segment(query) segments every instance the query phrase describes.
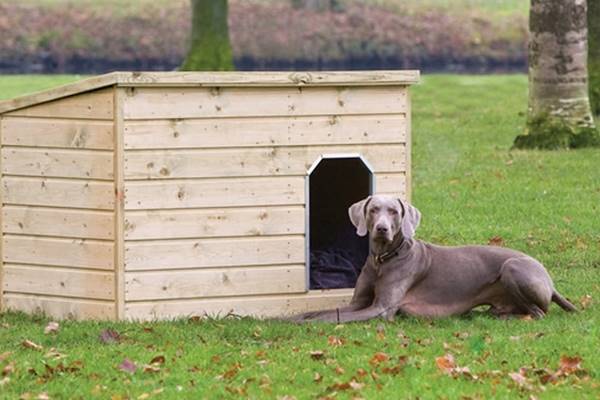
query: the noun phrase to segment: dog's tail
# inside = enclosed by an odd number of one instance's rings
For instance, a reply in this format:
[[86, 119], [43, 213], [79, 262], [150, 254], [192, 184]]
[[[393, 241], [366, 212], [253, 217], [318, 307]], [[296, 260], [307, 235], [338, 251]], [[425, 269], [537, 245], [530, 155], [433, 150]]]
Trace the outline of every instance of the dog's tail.
[[555, 290], [554, 289], [551, 299], [556, 303], [564, 310], [568, 312], [576, 312], [578, 311], [576, 307], [570, 302], [562, 296]]

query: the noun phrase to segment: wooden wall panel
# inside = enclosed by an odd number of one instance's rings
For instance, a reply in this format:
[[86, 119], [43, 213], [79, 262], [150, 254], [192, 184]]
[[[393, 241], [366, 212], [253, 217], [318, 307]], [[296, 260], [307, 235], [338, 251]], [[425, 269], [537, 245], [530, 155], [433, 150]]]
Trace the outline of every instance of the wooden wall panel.
[[76, 150], [37, 149], [33, 148], [3, 147], [2, 152], [2, 173], [6, 175], [12, 175], [67, 178], [113, 180], [113, 156], [112, 152]]
[[112, 210], [114, 206], [114, 186], [112, 182], [107, 182], [63, 179], [28, 177], [3, 177], [4, 200], [5, 204], [79, 208]]
[[6, 146], [19, 146], [65, 148], [95, 149], [112, 150], [113, 146], [113, 125], [111, 121], [103, 121], [68, 119], [16, 117], [4, 117], [1, 121], [3, 134], [2, 143]]
[[66, 239], [5, 235], [3, 239], [3, 259], [4, 263], [36, 264], [43, 265], [62, 266], [78, 268], [114, 270], [114, 246], [112, 242], [80, 239]]
[[86, 319], [111, 320], [115, 318], [115, 306], [114, 301], [100, 301], [46, 296], [14, 293], [4, 293], [5, 308], [11, 310], [17, 310], [29, 313], [38, 313], [43, 312], [48, 316], [55, 319], [74, 319], [81, 320]]
[[305, 215], [303, 207], [297, 205], [292, 207], [278, 207], [207, 209], [200, 210], [196, 209], [143, 211], [128, 211], [125, 215], [125, 240], [155, 239], [195, 238], [238, 236], [251, 236], [304, 234]]
[[26, 206], [15, 206], [5, 205], [2, 211], [2, 225], [4, 233], [35, 235], [93, 239], [114, 239], [114, 219], [113, 212], [85, 210], [76, 210], [64, 208], [46, 208]]
[[107, 88], [86, 93], [82, 93], [72, 96], [35, 105], [8, 113], [5, 115], [12, 116], [41, 117], [52, 118], [68, 118], [81, 119], [112, 120], [114, 112], [113, 101], [113, 88]]
[[125, 121], [124, 130], [125, 149], [160, 149], [193, 148], [225, 148], [232, 147], [331, 145], [401, 143], [405, 140], [407, 127], [405, 114], [380, 115], [324, 115], [297, 117], [289, 116], [277, 117], [190, 119], [144, 120]]
[[124, 107], [124, 119], [182, 119], [189, 118], [222, 117], [325, 115], [403, 113], [407, 108], [407, 99], [406, 90], [399, 87], [376, 87], [275, 88], [133, 88], [129, 90]]
[[282, 267], [226, 268], [215, 270], [165, 271], [134, 273], [136, 272], [127, 272], [125, 276], [125, 301], [169, 299], [179, 299], [199, 297], [232, 296], [272, 293], [292, 293], [305, 292], [305, 270], [304, 265], [291, 265]]
[[304, 263], [305, 259], [304, 248], [304, 235], [284, 236], [262, 237], [205, 239], [146, 241], [125, 241], [125, 267], [127, 271], [140, 270], [150, 270], [199, 268], [285, 264], [293, 264]]
[[285, 205], [304, 205], [304, 177], [264, 177], [256, 178], [211, 179], [196, 180], [142, 181], [126, 182], [125, 191], [125, 210], [146, 209], [167, 209], [248, 206]]
[[376, 172], [396, 172], [405, 170], [405, 148], [403, 144], [388, 144], [384, 145], [353, 145], [290, 147], [273, 147], [246, 149], [239, 148], [206, 150], [137, 151], [128, 153], [125, 158], [125, 179], [209, 178], [218, 177], [269, 176], [305, 176], [307, 171], [319, 156], [330, 153], [343, 154], [361, 154], [372, 166]]
[[88, 271], [60, 268], [4, 264], [4, 291], [35, 294], [105, 300], [114, 300], [114, 273], [110, 272]]

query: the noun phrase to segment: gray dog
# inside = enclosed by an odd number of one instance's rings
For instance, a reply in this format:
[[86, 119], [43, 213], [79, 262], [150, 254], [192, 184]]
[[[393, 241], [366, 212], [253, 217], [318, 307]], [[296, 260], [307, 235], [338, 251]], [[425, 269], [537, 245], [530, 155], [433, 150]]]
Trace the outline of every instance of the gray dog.
[[374, 195], [352, 205], [349, 209], [349, 216], [360, 237], [370, 233], [370, 253], [357, 281], [353, 297], [348, 307], [331, 310], [307, 313], [291, 318], [296, 321], [310, 321], [314, 320], [336, 322], [362, 321], [378, 317], [393, 319], [398, 312], [415, 316], [440, 317], [467, 313], [475, 307], [489, 304], [491, 314], [500, 317], [515, 315], [530, 315], [536, 318], [544, 317], [552, 300], [566, 311], [576, 311], [575, 307], [554, 289], [552, 280], [542, 264], [534, 258], [512, 249], [490, 246], [443, 247], [412, 239], [420, 220], [420, 212], [413, 206], [392, 196]]

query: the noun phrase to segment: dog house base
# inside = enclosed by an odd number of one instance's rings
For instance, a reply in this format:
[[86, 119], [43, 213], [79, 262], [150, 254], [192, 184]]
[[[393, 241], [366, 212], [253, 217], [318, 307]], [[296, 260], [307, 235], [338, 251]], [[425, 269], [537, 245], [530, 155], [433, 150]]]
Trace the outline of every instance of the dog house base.
[[114, 73], [0, 103], [2, 243], [0, 279], [0, 308], [45, 313], [54, 318], [103, 319], [157, 319], [201, 315], [248, 315], [270, 317], [341, 306], [349, 301], [353, 289], [310, 290], [307, 280], [308, 234], [307, 182], [310, 166], [325, 155], [356, 154], [371, 167], [373, 183], [378, 193], [393, 194], [406, 199], [410, 194], [410, 104], [407, 87], [419, 80], [417, 71], [348, 72]]

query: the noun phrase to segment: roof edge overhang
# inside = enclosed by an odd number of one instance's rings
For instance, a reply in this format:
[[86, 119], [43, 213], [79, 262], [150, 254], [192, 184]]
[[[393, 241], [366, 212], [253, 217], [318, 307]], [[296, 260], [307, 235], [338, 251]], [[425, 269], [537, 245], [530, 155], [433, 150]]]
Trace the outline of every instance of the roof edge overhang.
[[275, 72], [265, 71], [239, 72], [241, 71], [221, 72], [114, 72], [85, 79], [51, 89], [0, 102], [0, 114], [62, 98], [111, 86], [134, 87], [307, 87], [330, 86], [403, 86], [419, 83], [420, 74], [418, 70], [382, 70], [380, 71], [320, 71], [316, 72], [306, 71], [279, 71]]

